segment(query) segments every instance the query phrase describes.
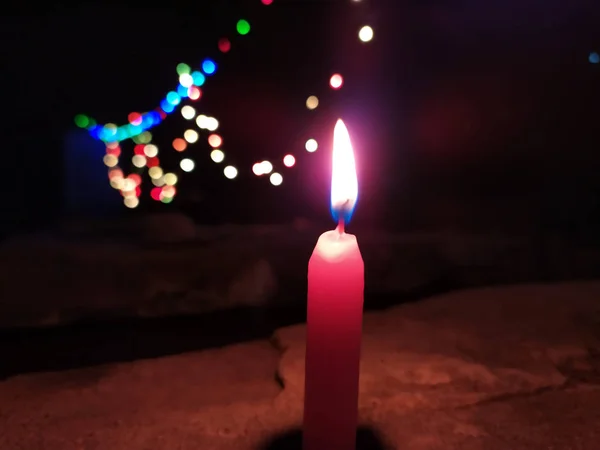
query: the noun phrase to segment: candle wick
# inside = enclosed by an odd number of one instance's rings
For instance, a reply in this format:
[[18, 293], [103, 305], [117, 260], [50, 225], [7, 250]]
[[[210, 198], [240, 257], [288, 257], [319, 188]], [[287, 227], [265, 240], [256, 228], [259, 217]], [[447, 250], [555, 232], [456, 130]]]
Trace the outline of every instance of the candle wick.
[[344, 220], [343, 219], [339, 219], [337, 228], [336, 229], [340, 235], [344, 234], [345, 230]]

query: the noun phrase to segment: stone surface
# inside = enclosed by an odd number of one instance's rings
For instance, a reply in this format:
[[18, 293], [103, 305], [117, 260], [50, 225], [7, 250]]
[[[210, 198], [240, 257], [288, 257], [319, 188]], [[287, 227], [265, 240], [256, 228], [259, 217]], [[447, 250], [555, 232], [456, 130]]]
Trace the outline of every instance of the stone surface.
[[[322, 228], [301, 220], [289, 225], [233, 225], [196, 227], [189, 218], [174, 213], [132, 219], [126, 222], [112, 221], [64, 225], [60, 232], [23, 236], [0, 242], [0, 326], [49, 325], [109, 317], [155, 316], [206, 312], [244, 306], [302, 306], [308, 260]], [[440, 233], [393, 234], [369, 230], [357, 233], [365, 264], [367, 294], [381, 298], [414, 297], [447, 289], [544, 280], [600, 278], [600, 248], [586, 247], [570, 242], [548, 240], [544, 242], [522, 236]]]
[[[596, 450], [600, 434], [600, 282], [489, 288], [455, 293], [365, 315], [363, 355], [361, 368], [360, 423], [377, 432], [390, 449], [415, 450]], [[60, 450], [102, 449], [113, 450], [171, 449], [186, 450], [221, 450], [268, 449], [266, 442], [301, 425], [304, 352], [304, 326], [296, 326], [278, 330], [271, 343], [261, 341], [170, 357], [56, 373], [20, 375], [0, 382], [0, 447], [4, 450], [31, 449]]]

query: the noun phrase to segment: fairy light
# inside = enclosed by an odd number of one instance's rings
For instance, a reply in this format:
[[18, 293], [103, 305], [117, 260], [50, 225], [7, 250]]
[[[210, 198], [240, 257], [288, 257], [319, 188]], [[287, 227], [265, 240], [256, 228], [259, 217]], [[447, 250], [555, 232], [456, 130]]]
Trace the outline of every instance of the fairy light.
[[[123, 125], [113, 123], [99, 124], [91, 117], [81, 114], [74, 116], [75, 125], [88, 131], [93, 138], [104, 141], [107, 150], [102, 160], [109, 170], [108, 178], [111, 186], [122, 194], [125, 207], [134, 208], [138, 206], [142, 183], [141, 174], [146, 173], [154, 187], [150, 191], [151, 199], [165, 203], [171, 203], [176, 193], [175, 186], [179, 180], [176, 173], [163, 171], [159, 157], [159, 147], [152, 142], [153, 137], [149, 130], [158, 125], [170, 114], [179, 110], [183, 119], [190, 121], [194, 120], [199, 129], [208, 131], [207, 142], [212, 149], [210, 153], [211, 160], [216, 163], [222, 163], [225, 159], [225, 154], [222, 149], [223, 138], [214, 132], [219, 129], [220, 124], [218, 119], [204, 114], [198, 114], [196, 108], [186, 103], [200, 100], [202, 96], [202, 88], [209, 78], [216, 73], [218, 68], [214, 59], [206, 58], [201, 61], [200, 67], [195, 69], [185, 63], [179, 63], [176, 68], [178, 84], [163, 97], [157, 108], [144, 112], [132, 112], [127, 115], [127, 123]], [[265, 160], [252, 165], [252, 172], [258, 176], [268, 175], [270, 183], [274, 186], [282, 185], [283, 176], [275, 170], [273, 163]], [[165, 147], [171, 151], [184, 152], [201, 137], [198, 131], [187, 128], [181, 137], [175, 138], [170, 146]], [[123, 150], [118, 143], [131, 139], [135, 145], [132, 157], [126, 158], [140, 172], [125, 176], [119, 165]], [[374, 36], [373, 27], [364, 24], [358, 31], [358, 39], [364, 43], [372, 41]], [[251, 30], [250, 23], [243, 18], [236, 22], [235, 29], [240, 36], [248, 35]], [[183, 172], [191, 172], [197, 167], [193, 159], [186, 157], [179, 160], [179, 168]], [[329, 79], [330, 88], [337, 90], [342, 88], [344, 80], [341, 74], [335, 72]], [[216, 44], [220, 53], [228, 53], [231, 49], [231, 40], [227, 37], [221, 37]], [[305, 105], [308, 110], [315, 110], [320, 102], [316, 94], [306, 97]], [[238, 169], [232, 165], [228, 165], [222, 169], [226, 178], [233, 179], [239, 175]], [[295, 167], [296, 159], [291, 153], [278, 160], [286, 168]], [[312, 138], [305, 142], [306, 152], [313, 153], [318, 149], [318, 142]], [[590, 62], [597, 63], [597, 54], [593, 53], [590, 57]], [[261, 0], [263, 5], [271, 5], [274, 0]], [[361, 0], [352, 0], [355, 4]]]

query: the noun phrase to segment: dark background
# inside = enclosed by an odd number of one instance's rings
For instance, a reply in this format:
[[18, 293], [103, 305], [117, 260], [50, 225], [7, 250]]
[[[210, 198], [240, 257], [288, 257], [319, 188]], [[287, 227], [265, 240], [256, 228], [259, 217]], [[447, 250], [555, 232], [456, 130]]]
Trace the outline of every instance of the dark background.
[[[1, 19], [3, 78], [1, 231], [5, 233], [48, 226], [71, 212], [65, 209], [64, 140], [75, 129], [73, 115], [87, 113], [101, 122], [126, 123], [128, 112], [151, 110], [177, 83], [176, 64], [183, 61], [197, 68], [204, 57], [214, 57], [220, 68], [207, 83], [197, 109], [219, 119], [228, 161], [241, 169], [236, 181], [225, 180], [221, 167], [208, 160], [209, 147], [199, 144], [187, 155], [198, 162], [195, 173], [181, 175], [180, 194], [172, 205], [160, 205], [143, 196], [141, 207], [134, 211], [118, 208], [121, 215], [181, 210], [203, 223], [244, 222], [284, 222], [300, 216], [328, 221], [328, 147], [335, 118], [344, 117], [352, 135], [357, 155], [361, 196], [355, 216], [356, 224], [400, 229], [429, 228], [552, 230], [575, 236], [596, 237], [600, 219], [600, 64], [589, 63], [590, 52], [600, 52], [600, 2], [590, 0], [460, 1], [338, 1], [276, 0], [268, 8], [256, 0], [219, 1], [158, 3], [153, 7], [141, 2], [28, 5], [7, 7]], [[284, 182], [278, 189], [250, 174], [253, 161], [280, 158], [290, 151], [299, 161], [293, 170], [283, 170]], [[175, 112], [154, 132], [158, 143], [170, 141], [185, 129], [186, 122]], [[365, 23], [376, 30], [373, 43], [359, 44], [356, 32]], [[344, 74], [345, 85], [338, 93], [328, 89], [328, 78], [334, 71]], [[253, 30], [245, 37], [235, 35], [235, 21], [248, 18]], [[228, 55], [219, 54], [215, 44], [221, 36], [230, 36], [233, 46]], [[306, 138], [317, 137], [321, 149], [311, 156], [302, 149]], [[322, 102], [315, 112], [303, 106], [309, 94], [317, 94]], [[165, 165], [176, 168], [179, 155], [170, 154]]]

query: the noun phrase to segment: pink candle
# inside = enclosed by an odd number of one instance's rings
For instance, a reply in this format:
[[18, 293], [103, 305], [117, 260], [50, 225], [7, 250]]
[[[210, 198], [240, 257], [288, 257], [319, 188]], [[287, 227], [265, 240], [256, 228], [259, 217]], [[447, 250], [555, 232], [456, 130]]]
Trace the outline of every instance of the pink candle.
[[358, 394], [364, 282], [364, 266], [355, 235], [345, 234], [344, 223], [348, 221], [356, 203], [358, 188], [354, 156], [348, 132], [343, 122], [338, 120], [334, 132], [331, 201], [332, 212], [339, 225], [336, 230], [326, 232], [320, 236], [309, 263], [308, 272], [307, 345], [306, 351], [303, 450], [351, 450], [355, 448], [358, 416]]

